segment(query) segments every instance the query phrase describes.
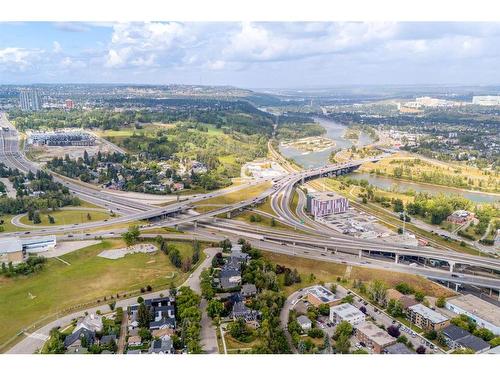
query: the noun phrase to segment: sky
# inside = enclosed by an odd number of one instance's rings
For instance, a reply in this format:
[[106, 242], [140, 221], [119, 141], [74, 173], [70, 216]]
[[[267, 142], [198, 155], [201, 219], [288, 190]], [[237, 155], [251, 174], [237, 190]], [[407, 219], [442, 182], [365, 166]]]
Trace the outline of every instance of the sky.
[[247, 22], [215, 23], [148, 22], [144, 23], [72, 23], [27, 22], [23, 23], [0, 23], [0, 84], [58, 83], [110, 83], [228, 85], [249, 88], [302, 88], [357, 84], [446, 84], [483, 85], [500, 84], [500, 23], [436, 23], [298, 22], [252, 23]]

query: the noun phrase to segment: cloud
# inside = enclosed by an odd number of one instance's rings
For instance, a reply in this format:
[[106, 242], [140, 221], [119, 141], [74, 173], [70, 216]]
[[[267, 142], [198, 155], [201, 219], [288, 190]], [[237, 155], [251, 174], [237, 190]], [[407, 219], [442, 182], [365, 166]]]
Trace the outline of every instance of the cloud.
[[57, 22], [53, 24], [56, 28], [62, 31], [71, 32], [86, 32], [91, 30], [90, 26], [84, 23], [80, 22]]
[[[28, 40], [37, 42], [41, 49], [34, 49], [22, 39], [9, 45], [0, 45], [0, 70], [9, 79], [17, 73], [21, 80], [25, 77], [45, 77], [49, 80], [62, 79], [62, 69], [71, 81], [83, 77], [98, 82], [130, 82], [130, 76], [138, 82], [194, 82], [231, 84], [256, 87], [310, 84], [362, 83], [381, 82], [392, 83], [413, 81], [420, 82], [447, 79], [472, 81], [477, 78], [487, 83], [500, 82], [500, 72], [497, 68], [500, 64], [500, 23], [419, 23], [313, 22], [189, 23], [171, 22], [147, 22], [143, 23], [55, 23], [50, 35], [35, 31]], [[66, 31], [82, 33], [80, 35], [63, 35]]]
[[114, 26], [108, 53], [105, 62], [105, 66], [110, 67], [124, 67], [128, 66], [143, 67], [147, 67], [154, 66], [162, 62], [168, 64], [168, 58], [178, 58], [182, 53], [183, 46], [194, 42], [195, 38], [184, 24], [173, 22], [149, 22], [145, 23], [118, 24]]
[[53, 47], [52, 51], [57, 54], [62, 52], [62, 48], [59, 42], [55, 41], [53, 43]]
[[60, 64], [63, 69], [71, 70], [74, 69], [81, 69], [86, 67], [88, 65], [84, 62], [79, 60], [76, 60], [68, 56], [67, 56], [61, 60]]
[[39, 59], [43, 51], [36, 49], [28, 49], [17, 47], [9, 47], [0, 49], [0, 70], [7, 71], [24, 71], [33, 64], [32, 63]]

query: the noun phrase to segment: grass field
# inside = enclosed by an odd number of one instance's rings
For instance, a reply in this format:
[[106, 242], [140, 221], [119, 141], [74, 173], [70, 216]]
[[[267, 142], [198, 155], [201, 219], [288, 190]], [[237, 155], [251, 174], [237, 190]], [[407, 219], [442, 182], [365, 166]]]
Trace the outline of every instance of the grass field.
[[196, 204], [211, 204], [215, 205], [224, 204], [232, 204], [243, 200], [247, 200], [257, 196], [266, 190], [271, 187], [271, 183], [268, 182], [257, 185], [254, 185], [237, 191], [200, 201]]
[[[289, 286], [282, 286], [287, 296], [294, 291], [304, 287], [324, 282], [336, 282], [337, 277], [345, 278], [346, 274], [346, 270], [347, 266], [331, 262], [317, 261], [319, 260], [296, 257], [291, 257], [287, 255], [272, 253], [263, 251], [264, 257], [273, 263], [286, 266], [291, 269], [297, 269], [301, 276], [302, 282]], [[419, 276], [396, 272], [359, 267], [352, 267], [347, 281], [360, 280], [367, 282], [378, 279], [384, 281], [388, 287], [392, 287], [401, 282], [405, 282], [412, 286], [416, 289], [421, 290], [427, 295], [435, 297], [443, 296], [447, 297], [453, 295], [453, 292], [439, 285]], [[309, 275], [314, 275], [313, 280]]]
[[[457, 163], [448, 163], [440, 161], [428, 159], [423, 159], [419, 156], [399, 153], [375, 163], [366, 163], [361, 166], [360, 172], [376, 173], [393, 177], [396, 168], [403, 167], [403, 174], [397, 178], [408, 180], [422, 182], [429, 182], [423, 176], [424, 174], [428, 175], [438, 173], [448, 177], [448, 179], [443, 179], [441, 185], [452, 186], [451, 180], [460, 177], [465, 181], [471, 181], [465, 188], [470, 189], [486, 191], [497, 191], [500, 184], [500, 177], [489, 174], [477, 168]], [[415, 159], [420, 159], [420, 163], [415, 165], [411, 165]]]
[[11, 221], [11, 219], [16, 215], [2, 215], [1, 214], [0, 219], [4, 221], [4, 223], [0, 225], [2, 225], [4, 229], [4, 232], [14, 232], [23, 230], [25, 228], [18, 227], [12, 224]]
[[226, 343], [226, 347], [228, 351], [228, 354], [231, 354], [244, 353], [251, 350], [252, 348], [256, 346], [260, 343], [259, 339], [255, 338], [251, 341], [247, 343], [245, 342], [241, 342], [234, 338], [228, 333], [225, 333], [224, 338]]
[[[55, 226], [73, 224], [79, 224], [107, 219], [111, 217], [108, 212], [95, 211], [77, 210], [59, 210], [54, 212], [50, 211], [43, 213], [45, 212], [40, 213], [41, 223], [39, 224], [35, 224], [29, 220], [27, 215], [23, 216], [20, 220], [21, 223], [28, 225], [51, 226], [51, 225]], [[48, 217], [50, 214], [55, 220], [55, 224], [50, 224]], [[88, 220], [87, 213], [91, 214], [90, 215], [90, 220]]]
[[[173, 281], [177, 286], [186, 279], [188, 274], [176, 269], [170, 262], [167, 256], [160, 252], [149, 254], [138, 254], [128, 255], [122, 259], [112, 260], [96, 257], [100, 252], [107, 249], [124, 247], [124, 243], [120, 240], [109, 240], [102, 243], [59, 257], [70, 264], [70, 267], [56, 259], [49, 259], [42, 271], [33, 275], [11, 279], [0, 277], [0, 345], [10, 339], [23, 328], [63, 310], [87, 303], [97, 303], [98, 298], [102, 301], [105, 296], [134, 292], [147, 285], [151, 285], [155, 289], [162, 287], [168, 287]], [[179, 249], [183, 258], [192, 255], [192, 245], [188, 242], [168, 241]]]

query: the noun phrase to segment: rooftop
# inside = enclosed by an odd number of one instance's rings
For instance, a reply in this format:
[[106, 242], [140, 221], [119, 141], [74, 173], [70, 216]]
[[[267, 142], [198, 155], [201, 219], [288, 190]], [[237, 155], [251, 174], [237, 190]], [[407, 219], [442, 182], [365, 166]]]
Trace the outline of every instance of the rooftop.
[[455, 325], [451, 324], [443, 329], [442, 332], [445, 336], [454, 341], [465, 337], [471, 334], [467, 331]]
[[405, 344], [401, 343], [397, 343], [389, 346], [384, 349], [385, 354], [415, 354], [415, 352], [411, 351]]
[[311, 320], [306, 316], [304, 315], [299, 315], [301, 316], [297, 317], [297, 322], [301, 325], [312, 324]]
[[366, 336], [372, 341], [380, 346], [385, 346], [395, 342], [395, 338], [391, 336], [385, 331], [380, 328], [373, 323], [369, 321], [365, 321], [360, 324], [355, 328]]
[[331, 307], [330, 308], [330, 312], [334, 312], [343, 319], [349, 320], [350, 319], [357, 317], [365, 316], [366, 315], [359, 310], [359, 309], [348, 303], [344, 303], [339, 305]]
[[327, 200], [338, 199], [340, 198], [345, 199], [344, 197], [336, 193], [332, 192], [316, 192], [308, 194], [311, 196], [311, 197], [317, 200]]
[[480, 338], [472, 335], [470, 335], [455, 341], [458, 343], [462, 346], [473, 350], [476, 352], [479, 352], [490, 348], [490, 344]]
[[447, 300], [447, 304], [451, 304], [468, 312], [480, 318], [497, 326], [500, 326], [500, 309], [494, 305], [475, 296], [471, 294], [468, 294]]
[[409, 309], [422, 316], [433, 323], [440, 323], [444, 322], [448, 320], [448, 318], [441, 314], [427, 307], [422, 304], [419, 304], [409, 307]]
[[22, 243], [18, 237], [6, 237], [8, 238], [4, 238], [0, 239], [0, 253], [10, 253], [22, 251]]
[[317, 285], [308, 289], [308, 294], [312, 294], [313, 295], [317, 298], [323, 303], [328, 303], [334, 301], [336, 298], [335, 294], [323, 286], [319, 285]]

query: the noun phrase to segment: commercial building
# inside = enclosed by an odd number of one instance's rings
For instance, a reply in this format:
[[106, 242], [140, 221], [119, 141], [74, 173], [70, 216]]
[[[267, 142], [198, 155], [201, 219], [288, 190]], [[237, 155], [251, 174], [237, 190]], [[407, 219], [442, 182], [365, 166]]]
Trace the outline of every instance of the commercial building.
[[472, 104], [484, 106], [495, 106], [500, 105], [500, 96], [493, 96], [489, 95], [487, 96], [473, 96], [472, 103]]
[[0, 239], [0, 263], [8, 263], [10, 262], [15, 263], [19, 263], [23, 261], [25, 257], [25, 253], [23, 250], [22, 244], [19, 238], [15, 237], [9, 238]]
[[436, 331], [444, 328], [449, 325], [449, 319], [443, 315], [427, 307], [422, 304], [418, 304], [408, 308], [408, 317], [411, 322], [417, 326], [425, 330], [431, 331], [432, 330]]
[[356, 332], [355, 334], [357, 339], [361, 342], [365, 343], [369, 347], [373, 349], [373, 352], [378, 354], [382, 353], [385, 348], [390, 346], [396, 343], [396, 339], [370, 321], [366, 321], [361, 323], [355, 327]]
[[330, 307], [330, 321], [337, 324], [343, 321], [346, 321], [352, 325], [356, 325], [360, 323], [365, 321], [365, 314], [361, 312], [358, 308], [348, 303], [344, 303], [336, 306]]
[[332, 214], [344, 213], [348, 210], [349, 206], [348, 200], [344, 197], [332, 192], [320, 192], [316, 193], [312, 193], [307, 195], [307, 209], [310, 214], [316, 217], [320, 217]]
[[24, 250], [28, 253], [38, 253], [47, 251], [51, 249], [55, 248], [57, 243], [55, 235], [50, 235], [48, 236], [34, 237], [26, 238], [22, 238], [21, 240]]
[[66, 99], [65, 102], [65, 108], [68, 110], [74, 109], [74, 104], [73, 100], [69, 99]]
[[23, 261], [29, 253], [38, 253], [50, 250], [56, 246], [56, 237], [52, 235], [53, 236], [33, 237], [29, 238], [9, 237], [0, 239], [0, 263], [5, 262], [19, 263]]
[[26, 111], [39, 111], [41, 107], [41, 102], [39, 94], [36, 89], [22, 89], [20, 92], [20, 106], [21, 110]]
[[28, 145], [49, 146], [95, 146], [96, 142], [96, 137], [86, 132], [80, 131], [73, 131], [41, 132], [32, 132], [28, 133], [28, 139], [27, 141]]
[[467, 294], [447, 300], [446, 303], [446, 308], [451, 311], [457, 314], [464, 314], [474, 320], [479, 327], [484, 327], [491, 331], [496, 335], [500, 335], [500, 309], [494, 305], [479, 298], [471, 294]]
[[309, 288], [307, 292], [307, 301], [316, 307], [322, 304], [328, 304], [329, 306], [333, 306], [339, 304], [341, 299], [339, 298], [332, 292], [323, 286], [317, 285]]

